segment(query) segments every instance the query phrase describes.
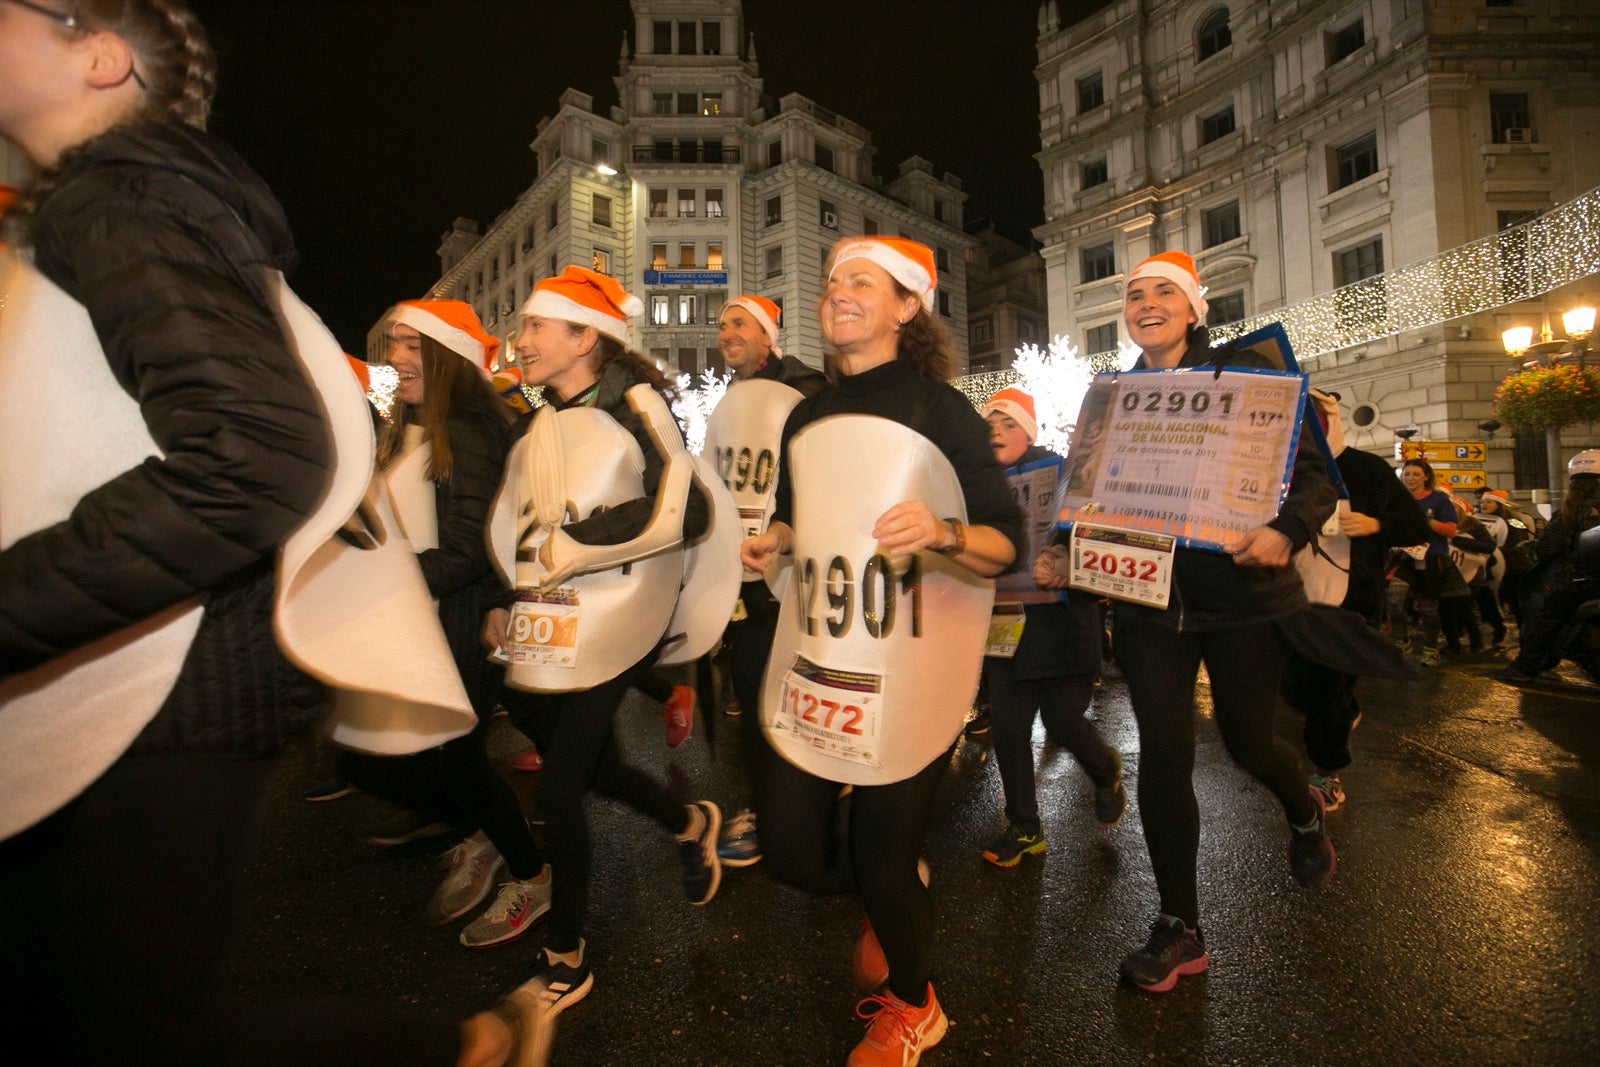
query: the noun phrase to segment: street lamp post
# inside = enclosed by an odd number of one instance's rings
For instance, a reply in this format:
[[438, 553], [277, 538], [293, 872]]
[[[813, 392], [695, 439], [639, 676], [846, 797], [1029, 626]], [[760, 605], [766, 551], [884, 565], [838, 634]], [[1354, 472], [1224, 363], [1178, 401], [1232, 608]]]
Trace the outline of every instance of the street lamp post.
[[[1564, 355], [1574, 359], [1580, 369], [1586, 369], [1586, 340], [1592, 333], [1596, 312], [1596, 308], [1584, 306], [1571, 309], [1561, 318], [1569, 339], [1555, 340], [1546, 312], [1538, 343], [1533, 343], [1533, 328], [1529, 326], [1513, 326], [1501, 332], [1503, 347], [1509, 356], [1520, 361], [1526, 356], [1533, 357], [1522, 363], [1523, 370], [1538, 366], [1553, 366]], [[1548, 425], [1545, 429], [1547, 457], [1547, 484], [1553, 497], [1563, 483], [1560, 456], [1560, 428]]]

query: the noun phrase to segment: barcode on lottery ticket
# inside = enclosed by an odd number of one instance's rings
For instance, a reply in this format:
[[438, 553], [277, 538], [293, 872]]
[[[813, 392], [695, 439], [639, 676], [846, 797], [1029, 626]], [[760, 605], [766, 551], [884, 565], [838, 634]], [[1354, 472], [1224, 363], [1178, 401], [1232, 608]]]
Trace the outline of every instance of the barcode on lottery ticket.
[[1210, 488], [1194, 486], [1111, 480], [1104, 485], [1107, 491], [1162, 497], [1172, 497], [1190, 499], [1203, 501], [1209, 499]]

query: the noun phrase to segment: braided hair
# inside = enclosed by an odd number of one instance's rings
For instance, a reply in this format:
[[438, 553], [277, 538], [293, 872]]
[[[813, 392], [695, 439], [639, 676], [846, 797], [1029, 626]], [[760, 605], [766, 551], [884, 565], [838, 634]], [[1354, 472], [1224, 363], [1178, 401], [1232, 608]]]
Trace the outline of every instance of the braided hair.
[[216, 60], [202, 25], [182, 0], [69, 0], [65, 9], [94, 28], [109, 31], [124, 39], [134, 54], [134, 67], [144, 87], [140, 107], [133, 117], [144, 121], [181, 123], [205, 130], [216, 85]]

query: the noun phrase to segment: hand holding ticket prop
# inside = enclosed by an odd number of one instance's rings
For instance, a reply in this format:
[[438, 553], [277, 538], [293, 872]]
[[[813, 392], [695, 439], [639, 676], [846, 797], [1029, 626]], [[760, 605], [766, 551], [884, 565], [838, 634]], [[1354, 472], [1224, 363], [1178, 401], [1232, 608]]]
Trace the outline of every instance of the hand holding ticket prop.
[[1033, 568], [1033, 579], [1040, 588], [1054, 590], [1064, 590], [1068, 588], [1068, 576], [1070, 572], [1070, 557], [1065, 547], [1058, 545], [1051, 545], [1046, 547], [1036, 559]]
[[744, 540], [740, 547], [740, 561], [746, 572], [761, 574], [781, 555], [787, 554], [791, 551], [793, 532], [785, 523], [772, 523], [766, 532]]

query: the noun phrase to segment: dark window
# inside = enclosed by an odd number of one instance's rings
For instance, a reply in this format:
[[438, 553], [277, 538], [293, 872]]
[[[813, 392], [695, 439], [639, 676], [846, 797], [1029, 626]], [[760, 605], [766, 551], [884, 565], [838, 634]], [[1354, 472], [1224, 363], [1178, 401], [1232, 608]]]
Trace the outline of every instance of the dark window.
[[674, 153], [674, 142], [669, 139], [662, 139], [653, 141], [653, 158], [658, 161], [672, 161]]
[[784, 271], [782, 247], [778, 246], [768, 249], [765, 254], [765, 278], [769, 279], [781, 277]]
[[935, 199], [933, 203], [933, 212], [934, 218], [938, 221], [945, 221], [945, 205], [943, 201]]
[[1234, 106], [1230, 104], [1223, 109], [1201, 119], [1201, 144], [1208, 144], [1236, 130]]
[[814, 151], [814, 162], [819, 168], [833, 172], [835, 163], [833, 150], [824, 144], [816, 143]]
[[765, 222], [769, 227], [782, 221], [782, 202], [781, 197], [773, 197], [766, 200]]
[[1197, 61], [1205, 60], [1231, 44], [1231, 33], [1229, 25], [1229, 13], [1226, 8], [1218, 8], [1202, 20], [1197, 29], [1196, 43], [1197, 47]]
[[770, 167], [779, 165], [782, 161], [782, 146], [780, 140], [774, 140], [767, 145], [767, 165]]
[[705, 193], [706, 217], [711, 218], [721, 218], [724, 214], [724, 208], [721, 188], [706, 188]]
[[1489, 100], [1492, 139], [1493, 143], [1528, 143], [1534, 140], [1532, 126], [1529, 93], [1490, 93]]
[[678, 40], [678, 46], [677, 50], [679, 54], [692, 55], [696, 53], [696, 22], [679, 22], [677, 26]]
[[698, 355], [698, 348], [678, 348], [677, 353], [677, 369], [681, 372], [693, 374], [697, 371]]
[[1336, 179], [1335, 189], [1343, 188], [1376, 173], [1378, 169], [1378, 157], [1375, 133], [1369, 133], [1335, 149]]
[[672, 93], [655, 93], [652, 98], [653, 104], [652, 109], [655, 114], [664, 115], [672, 113], [673, 97]]
[[1209, 325], [1222, 325], [1243, 320], [1245, 316], [1243, 292], [1235, 292], [1208, 298], [1209, 310], [1207, 321]]
[[559, 201], [552, 201], [548, 208], [547, 217], [547, 230], [552, 230], [557, 227], [559, 220]]
[[698, 95], [692, 92], [685, 93], [680, 91], [677, 95], [677, 113], [681, 115], [698, 115]]
[[862, 231], [864, 235], [878, 235], [880, 231], [878, 221], [868, 216], [863, 216], [862, 225]]
[[1087, 329], [1085, 337], [1085, 354], [1095, 354], [1117, 350], [1117, 328], [1115, 323], [1108, 323]]
[[1380, 237], [1366, 243], [1336, 254], [1336, 271], [1338, 284], [1342, 286], [1382, 273], [1383, 269], [1382, 242]]
[[1238, 200], [1202, 212], [1203, 234], [1202, 247], [1208, 248], [1238, 238], [1241, 233], [1240, 210]]
[[1327, 34], [1326, 42], [1327, 50], [1327, 65], [1332, 66], [1360, 49], [1365, 42], [1363, 23], [1359, 18], [1348, 25]]
[[610, 198], [593, 193], [592, 200], [592, 214], [594, 226], [608, 228], [612, 227], [612, 202]]
[[936, 246], [936, 269], [941, 272], [948, 272], [950, 268], [949, 264], [950, 262], [948, 250], [941, 246]]
[[825, 200], [819, 200], [819, 222], [821, 226], [836, 230], [839, 226], [836, 204]]
[[653, 31], [653, 53], [661, 55], [672, 54], [672, 25], [670, 21], [654, 21], [652, 25]]
[[1533, 220], [1539, 217], [1543, 212], [1537, 209], [1523, 210], [1501, 211], [1497, 213], [1497, 229], [1504, 230]]
[[1086, 112], [1104, 103], [1104, 93], [1102, 76], [1101, 72], [1097, 71], [1087, 76], [1077, 80], [1078, 106], [1078, 113]]
[[1086, 283], [1109, 277], [1115, 273], [1114, 243], [1108, 242], [1102, 244], [1082, 249], [1080, 254], [1081, 282]]
[[669, 189], [650, 188], [648, 193], [649, 201], [649, 217], [654, 218], [667, 218], [669, 211]]
[[1537, 432], [1519, 432], [1514, 435], [1513, 472], [1514, 488], [1521, 490], [1545, 488], [1548, 475], [1546, 434]]
[[1102, 158], [1083, 164], [1081, 175], [1081, 188], [1086, 189], [1106, 183], [1108, 179], [1108, 166], [1106, 158]]
[[701, 161], [708, 163], [718, 163], [723, 162], [725, 157], [724, 146], [721, 140], [701, 142]]
[[952, 315], [951, 311], [949, 297], [947, 292], [941, 289], [937, 293], [937, 305], [939, 313], [943, 316], [948, 317]]
[[703, 22], [701, 26], [701, 37], [702, 53], [706, 55], [721, 55], [721, 24], [714, 22]]
[[992, 316], [971, 321], [969, 334], [971, 347], [975, 349], [987, 349], [993, 347], [994, 341], [994, 324]]

